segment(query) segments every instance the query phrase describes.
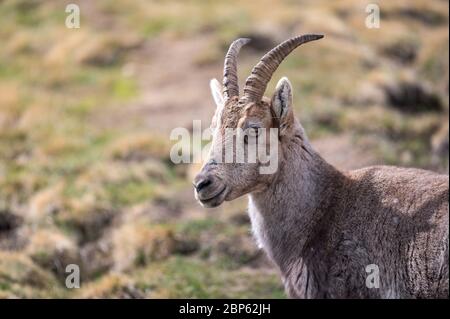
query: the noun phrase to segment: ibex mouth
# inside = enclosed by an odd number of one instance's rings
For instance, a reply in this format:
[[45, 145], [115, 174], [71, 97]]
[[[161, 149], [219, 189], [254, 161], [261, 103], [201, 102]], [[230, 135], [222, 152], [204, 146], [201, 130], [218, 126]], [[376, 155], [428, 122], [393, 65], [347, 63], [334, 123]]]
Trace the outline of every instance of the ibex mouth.
[[225, 185], [221, 190], [214, 195], [208, 198], [204, 198], [202, 199], [197, 193], [197, 198], [201, 204], [201, 205], [205, 207], [210, 208], [216, 207], [223, 203], [226, 197], [227, 193], [227, 188]]

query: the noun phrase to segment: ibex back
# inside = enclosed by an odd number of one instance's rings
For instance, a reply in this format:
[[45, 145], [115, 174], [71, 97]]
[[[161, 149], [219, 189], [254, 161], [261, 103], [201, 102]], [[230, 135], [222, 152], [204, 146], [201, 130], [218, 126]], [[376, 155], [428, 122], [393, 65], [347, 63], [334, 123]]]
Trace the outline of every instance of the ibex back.
[[[204, 207], [214, 207], [243, 195], [249, 194], [249, 210], [253, 231], [258, 243], [278, 267], [288, 294], [296, 298], [448, 298], [448, 277], [448, 200], [449, 176], [422, 170], [380, 166], [345, 172], [340, 171], [329, 164], [311, 147], [303, 128], [293, 113], [291, 84], [285, 77], [280, 80], [271, 99], [263, 96], [271, 76], [285, 57], [301, 44], [322, 38], [322, 35], [304, 35], [287, 40], [268, 52], [254, 68], [246, 81], [243, 96], [239, 96], [236, 61], [239, 50], [249, 39], [239, 39], [232, 43], [225, 58], [223, 86], [216, 80], [211, 80], [211, 89], [217, 108], [211, 124], [214, 134], [210, 157], [194, 180], [196, 197]], [[260, 161], [224, 163], [222, 156], [226, 138], [222, 138], [227, 128], [241, 129], [256, 137], [271, 128], [277, 130], [278, 169], [272, 174], [260, 174]], [[256, 139], [256, 143], [270, 143], [269, 139]], [[248, 141], [244, 139], [244, 147], [248, 147]]]

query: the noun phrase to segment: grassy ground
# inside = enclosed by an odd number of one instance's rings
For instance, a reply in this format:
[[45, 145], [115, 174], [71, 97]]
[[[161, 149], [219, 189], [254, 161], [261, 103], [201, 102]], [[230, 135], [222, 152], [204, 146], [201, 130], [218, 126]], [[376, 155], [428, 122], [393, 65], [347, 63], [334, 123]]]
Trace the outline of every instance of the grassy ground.
[[[194, 202], [190, 182], [195, 166], [173, 165], [169, 159], [169, 131], [176, 126], [191, 127], [193, 118], [209, 123], [213, 110], [207, 84], [211, 77], [220, 77], [224, 53], [230, 41], [242, 35], [255, 39], [241, 54], [239, 72], [242, 80], [265, 51], [289, 36], [310, 32], [327, 34], [325, 39], [301, 48], [290, 56], [275, 74], [274, 80], [286, 74], [293, 83], [296, 111], [313, 142], [326, 159], [344, 169], [380, 163], [420, 167], [448, 173], [448, 3], [444, 1], [401, 1], [381, 2], [381, 29], [369, 29], [364, 26], [366, 1], [259, 1], [257, 7], [253, 1], [75, 1], [81, 9], [81, 29], [66, 29], [65, 1], [0, 1], [0, 172], [0, 297], [84, 297], [95, 298], [222, 297], [285, 298], [277, 272], [252, 242], [243, 199], [214, 210], [204, 210]], [[79, 264], [82, 271], [82, 288], [73, 290], [65, 289], [65, 264]], [[267, 92], [273, 92], [273, 80]]]

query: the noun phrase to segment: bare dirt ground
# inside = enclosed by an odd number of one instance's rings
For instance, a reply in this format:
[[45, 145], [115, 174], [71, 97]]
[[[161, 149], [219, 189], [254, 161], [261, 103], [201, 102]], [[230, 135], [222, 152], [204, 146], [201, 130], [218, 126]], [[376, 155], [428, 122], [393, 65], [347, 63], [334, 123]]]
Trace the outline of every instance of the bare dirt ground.
[[201, 120], [204, 125], [208, 125], [214, 110], [213, 102], [209, 92], [209, 80], [214, 77], [220, 76], [221, 65], [210, 65], [199, 68], [196, 64], [195, 57], [210, 44], [208, 37], [197, 38], [176, 40], [170, 39], [154, 39], [145, 47], [141, 49], [126, 67], [130, 68], [131, 72], [135, 72], [139, 81], [139, 86], [143, 93], [139, 100], [128, 105], [121, 105], [117, 112], [104, 116], [100, 123], [106, 126], [111, 125], [127, 126], [131, 123], [140, 123], [143, 128], [151, 132], [163, 133], [169, 136], [171, 130], [177, 127], [191, 128], [193, 120]]

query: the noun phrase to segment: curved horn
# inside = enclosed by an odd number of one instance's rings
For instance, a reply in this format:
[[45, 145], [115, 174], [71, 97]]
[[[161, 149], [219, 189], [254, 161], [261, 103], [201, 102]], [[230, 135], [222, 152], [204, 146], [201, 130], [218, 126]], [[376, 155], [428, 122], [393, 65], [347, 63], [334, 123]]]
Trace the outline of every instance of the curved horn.
[[264, 55], [258, 64], [253, 69], [251, 75], [247, 78], [244, 89], [243, 100], [250, 102], [258, 102], [260, 101], [273, 74], [284, 59], [287, 56], [296, 48], [301, 44], [316, 40], [323, 38], [323, 35], [309, 34], [308, 35], [298, 36], [285, 41]]
[[242, 46], [243, 46], [251, 40], [247, 38], [239, 38], [232, 43], [229, 48], [224, 60], [223, 83], [223, 90], [224, 98], [228, 99], [234, 96], [239, 96], [239, 89], [237, 73], [237, 56]]

